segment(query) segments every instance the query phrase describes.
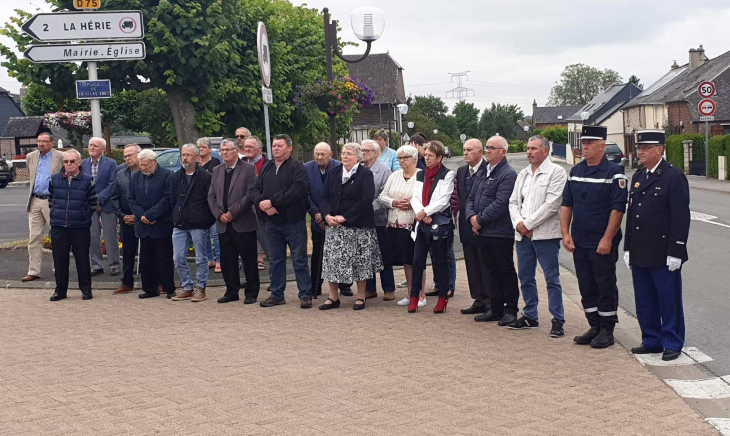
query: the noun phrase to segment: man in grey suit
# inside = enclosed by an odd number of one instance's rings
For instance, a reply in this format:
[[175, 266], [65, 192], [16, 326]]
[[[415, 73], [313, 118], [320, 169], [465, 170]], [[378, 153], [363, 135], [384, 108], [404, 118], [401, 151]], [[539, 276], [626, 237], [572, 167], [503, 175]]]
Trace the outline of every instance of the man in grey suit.
[[220, 151], [224, 164], [215, 167], [208, 195], [208, 202], [210, 209], [216, 220], [221, 252], [221, 267], [226, 289], [224, 296], [218, 299], [218, 303], [226, 303], [239, 300], [240, 278], [238, 267], [238, 257], [242, 257], [246, 283], [244, 305], [256, 302], [260, 287], [259, 275], [257, 265], [257, 235], [258, 221], [249, 192], [256, 178], [256, 170], [254, 165], [239, 160], [237, 149], [232, 139], [224, 139], [221, 144]]
[[52, 175], [60, 172], [63, 166], [63, 152], [55, 149], [55, 139], [51, 133], [45, 132], [38, 135], [37, 140], [38, 150], [29, 153], [26, 157], [26, 161], [29, 172], [30, 188], [27, 206], [29, 229], [29, 242], [28, 246], [29, 260], [29, 267], [27, 275], [22, 279], [23, 283], [40, 278], [44, 230], [46, 227], [50, 226], [49, 187]]

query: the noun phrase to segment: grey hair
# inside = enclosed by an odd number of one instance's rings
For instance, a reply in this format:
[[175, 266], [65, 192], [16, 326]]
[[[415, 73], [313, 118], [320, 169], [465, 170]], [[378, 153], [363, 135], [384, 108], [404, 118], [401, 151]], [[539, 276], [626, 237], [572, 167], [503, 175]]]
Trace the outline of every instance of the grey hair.
[[195, 156], [199, 156], [200, 154], [199, 148], [196, 145], [192, 144], [184, 144], [181, 148], [181, 152], [186, 148], [192, 148], [194, 151]]
[[104, 138], [96, 137], [92, 137], [89, 139], [89, 143], [93, 142], [91, 141], [96, 141], [100, 142], [101, 146], [102, 147], [106, 147], [106, 141]]
[[124, 149], [129, 148], [134, 148], [137, 153], [139, 153], [142, 151], [141, 147], [137, 144], [129, 144], [125, 146]]
[[528, 143], [534, 141], [540, 141], [543, 148], [549, 148], [550, 147], [549, 140], [545, 137], [541, 135], [534, 135], [529, 138]]
[[139, 160], [146, 159], [150, 160], [157, 161], [158, 156], [155, 152], [149, 149], [144, 149], [138, 154], [138, 158]]
[[73, 148], [64, 151], [64, 155], [66, 153], [74, 153], [76, 157], [79, 162], [82, 160], [82, 156], [80, 152], [77, 150]]
[[349, 142], [351, 143], [347, 143], [342, 146], [342, 150], [348, 149], [353, 151], [356, 153], [358, 160], [362, 160], [363, 155], [361, 145], [357, 143], [353, 142]]
[[263, 144], [261, 140], [261, 139], [256, 136], [250, 136], [245, 140], [247, 141], [252, 139], [256, 141], [257, 147], [261, 149], [263, 148]]
[[222, 148], [224, 145], [229, 144], [233, 145], [234, 148], [238, 148], [236, 144], [233, 139], [227, 138], [221, 141], [220, 147]]
[[418, 150], [414, 147], [410, 145], [405, 145], [400, 147], [399, 147], [396, 152], [397, 156], [401, 154], [402, 153], [408, 156], [409, 156], [415, 160], [418, 158]]
[[48, 137], [50, 141], [55, 143], [56, 141], [56, 140], [53, 134], [49, 131], [45, 132], [42, 132], [37, 135], [39, 137], [44, 135]]
[[205, 145], [209, 147], [210, 149], [211, 142], [210, 138], [206, 137], [204, 137], [197, 139], [196, 144], [196, 145], [200, 146], [201, 145]]
[[508, 150], [509, 149], [509, 145], [507, 140], [504, 137], [496, 135], [488, 139], [490, 140], [496, 138], [501, 142], [501, 145], [504, 150]]
[[331, 148], [329, 144], [325, 142], [321, 142], [317, 144], [316, 144], [314, 148], [315, 149], [318, 147], [322, 146], [323, 148], [326, 147], [327, 151], [332, 152]]
[[374, 140], [366, 139], [361, 142], [361, 146], [363, 146], [367, 143], [372, 145], [377, 157], [379, 157], [381, 153], [381, 150], [379, 144]]

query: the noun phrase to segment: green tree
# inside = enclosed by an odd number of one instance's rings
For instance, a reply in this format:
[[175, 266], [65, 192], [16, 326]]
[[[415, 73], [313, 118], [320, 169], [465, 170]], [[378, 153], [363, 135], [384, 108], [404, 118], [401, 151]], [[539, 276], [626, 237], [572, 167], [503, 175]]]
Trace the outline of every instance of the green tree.
[[59, 94], [55, 94], [52, 88], [42, 84], [32, 83], [27, 88], [24, 96], [22, 100], [22, 106], [25, 113], [29, 116], [41, 116], [47, 113], [62, 111], [71, 112], [89, 110], [90, 106], [87, 100], [78, 100], [74, 98], [61, 98]]
[[441, 118], [446, 116], [448, 112], [448, 108], [441, 98], [429, 94], [426, 96], [416, 96], [410, 98], [409, 107], [409, 111], [415, 111], [425, 115], [436, 121]]
[[607, 84], [618, 83], [622, 80], [618, 72], [610, 69], [599, 70], [599, 69], [582, 64], [573, 64], [567, 66], [561, 74], [560, 81], [555, 84], [551, 90], [547, 105], [554, 106], [569, 106], [584, 105], [605, 89]]
[[641, 89], [645, 89], [644, 88], [643, 84], [640, 83], [640, 79], [637, 76], [633, 75], [629, 78], [628, 82], [634, 84]]
[[454, 107], [452, 112], [456, 119], [459, 135], [464, 134], [470, 138], [474, 138], [478, 136], [479, 112], [481, 111], [472, 103], [467, 103], [464, 101], [458, 101]]
[[543, 129], [537, 129], [532, 133], [535, 135], [541, 135], [547, 138], [548, 140], [558, 144], [568, 144], [568, 130], [567, 126], [551, 126]]
[[516, 105], [502, 105], [498, 103], [492, 103], [491, 107], [483, 111], [479, 124], [479, 132], [481, 137], [488, 138], [498, 133], [499, 135], [508, 139], [512, 139], [516, 138], [516, 134], [515, 123], [519, 120], [523, 119], [524, 115], [521, 109]]

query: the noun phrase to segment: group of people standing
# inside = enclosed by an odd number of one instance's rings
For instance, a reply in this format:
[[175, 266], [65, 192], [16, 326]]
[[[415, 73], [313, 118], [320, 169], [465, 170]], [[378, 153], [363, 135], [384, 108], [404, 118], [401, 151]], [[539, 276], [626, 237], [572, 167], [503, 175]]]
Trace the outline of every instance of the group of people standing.
[[[444, 166], [445, 145], [417, 134], [396, 151], [388, 147], [388, 134], [380, 130], [374, 140], [343, 144], [338, 162], [327, 142], [315, 145], [313, 161], [303, 164], [291, 158], [293, 140], [285, 134], [273, 137], [271, 161], [262, 156], [260, 141], [243, 128], [236, 130], [236, 140], [224, 139], [219, 147], [223, 163], [212, 163], [209, 140], [181, 147], [182, 168], [174, 173], [158, 166], [156, 153], [133, 146], [125, 147], [126, 168], [109, 170], [102, 138], [91, 138], [88, 158], [82, 162], [78, 151], [56, 152], [51, 134], [40, 134], [37, 155], [28, 157], [32, 180], [29, 204], [31, 235], [29, 281], [40, 271], [36, 237], [45, 212], [43, 200], [49, 201], [57, 288], [51, 301], [67, 298], [69, 251], [75, 255], [83, 299], [91, 298], [91, 267], [100, 268], [99, 222], [105, 230], [106, 241], [116, 240], [116, 219], [120, 221], [124, 252], [124, 276], [118, 293], [132, 292], [135, 240], [140, 240], [141, 299], [159, 296], [161, 291], [173, 300], [204, 301], [209, 267], [220, 267], [227, 289], [219, 304], [239, 300], [239, 256], [246, 277], [244, 305], [257, 302], [260, 284], [258, 273], [263, 253], [270, 261], [271, 295], [259, 304], [264, 308], [285, 304], [287, 247], [290, 251], [301, 308], [309, 308], [327, 281], [328, 298], [318, 309], [329, 310], [341, 307], [340, 295], [352, 295], [352, 284], [357, 288], [353, 310], [364, 310], [368, 299], [376, 297], [376, 277], [379, 273], [385, 302], [396, 299], [393, 266], [404, 266], [408, 296], [397, 302], [413, 314], [427, 305], [426, 295], [438, 295], [433, 313], [444, 313], [455, 289], [454, 229], [459, 228], [472, 304], [460, 311], [480, 321], [519, 330], [539, 327], [536, 265], [542, 267], [547, 285], [552, 337], [563, 337], [565, 320], [558, 257], [561, 243], [572, 254], [589, 330], [573, 339], [576, 343], [602, 349], [613, 344], [618, 305], [615, 268], [621, 237], [621, 223], [628, 204], [624, 261], [632, 271], [643, 341], [634, 353], [662, 352], [666, 361], [679, 357], [685, 337], [681, 298], [681, 264], [687, 260], [686, 242], [689, 230], [689, 192], [686, 177], [662, 159], [665, 141], [663, 131], [639, 131], [636, 147], [645, 168], [635, 173], [630, 186], [622, 168], [603, 157], [607, 129], [599, 126], [583, 126], [581, 140], [584, 159], [569, 172], [549, 160], [550, 142], [539, 134], [530, 138], [527, 145], [528, 166], [517, 173], [507, 161], [508, 142], [498, 135], [488, 139], [485, 146], [476, 138], [464, 142], [464, 165], [455, 172]], [[312, 253], [310, 266], [307, 262], [306, 213], [311, 216]], [[186, 258], [191, 242], [195, 250], [196, 270], [195, 287]], [[107, 244], [110, 270], [119, 270], [119, 255]], [[430, 255], [434, 287], [426, 293], [426, 265]], [[174, 267], [182, 279], [182, 294], [175, 294]], [[518, 318], [520, 287], [526, 307]], [[56, 174], [60, 154], [63, 168]], [[516, 245], [517, 269], [512, 256]]]

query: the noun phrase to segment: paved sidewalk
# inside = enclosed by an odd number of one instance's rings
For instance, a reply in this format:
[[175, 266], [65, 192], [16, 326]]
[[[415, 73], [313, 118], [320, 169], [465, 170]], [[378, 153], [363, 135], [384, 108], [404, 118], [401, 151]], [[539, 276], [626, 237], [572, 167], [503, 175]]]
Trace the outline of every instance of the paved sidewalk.
[[82, 302], [78, 290], [63, 302], [48, 303], [48, 290], [1, 289], [0, 328], [3, 332], [0, 364], [0, 435], [126, 434], [207, 435], [639, 435], [718, 435], [682, 399], [618, 345], [602, 351], [573, 345], [572, 338], [587, 327], [581, 310], [566, 297], [566, 338], [550, 339], [544, 283], [540, 283], [542, 324], [538, 330], [518, 331], [477, 323], [457, 310], [469, 304], [463, 261], [459, 261], [458, 291], [446, 314], [433, 315], [434, 298], [424, 310], [412, 315], [392, 302], [370, 300], [365, 311], [352, 312], [353, 297], [343, 299], [342, 309], [325, 312], [298, 309], [293, 283], [289, 284], [287, 305], [267, 309], [235, 303], [220, 306], [214, 301], [224, 291], [212, 288], [204, 303], [173, 302], [160, 298], [143, 301], [133, 295], [113, 296], [107, 291], [96, 291], [94, 301]]

